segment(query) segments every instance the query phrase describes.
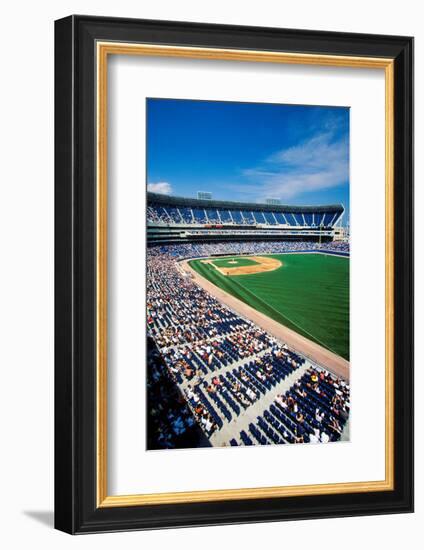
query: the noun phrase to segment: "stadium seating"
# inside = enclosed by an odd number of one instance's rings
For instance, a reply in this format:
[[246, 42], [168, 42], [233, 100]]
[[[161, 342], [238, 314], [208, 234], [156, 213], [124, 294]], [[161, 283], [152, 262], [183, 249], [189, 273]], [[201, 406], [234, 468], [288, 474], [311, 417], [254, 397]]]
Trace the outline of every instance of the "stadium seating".
[[[180, 393], [184, 405], [176, 406], [172, 419], [172, 429], [167, 427], [167, 418], [155, 417], [154, 424], [162, 435], [158, 445], [164, 448], [173, 447], [181, 429], [194, 434], [193, 422], [212, 444], [223, 428], [234, 426], [233, 437], [226, 439], [229, 446], [240, 446], [339, 441], [349, 415], [349, 386], [318, 366], [308, 363], [303, 356], [272, 337], [253, 323], [241, 317], [205, 291], [179, 270], [179, 260], [185, 258], [208, 257], [214, 254], [260, 254], [303, 251], [307, 252], [322, 251], [345, 254], [350, 253], [348, 243], [326, 243], [320, 246], [311, 241], [293, 242], [277, 241], [270, 242], [192, 243], [149, 247], [147, 253], [147, 322], [149, 338], [155, 343], [168, 376]], [[154, 208], [149, 206], [150, 215], [159, 218], [210, 220], [222, 213], [218, 209]], [[151, 376], [158, 377], [157, 355], [151, 360], [149, 355], [148, 368]], [[271, 214], [252, 210], [250, 219], [265, 219], [272, 225]], [[299, 213], [294, 213], [292, 217], [300, 224]], [[154, 410], [161, 410], [159, 402]], [[284, 393], [278, 390], [284, 386]], [[160, 395], [160, 388], [155, 391]]]
[[[319, 367], [315, 367], [308, 370], [283, 396], [279, 395], [262, 416], [258, 416], [256, 424], [252, 424], [249, 429], [258, 441], [260, 437], [259, 427], [265, 436], [274, 443], [302, 443], [339, 441], [348, 417], [349, 411], [350, 388], [346, 383]], [[244, 440], [240, 435], [241, 443]]]

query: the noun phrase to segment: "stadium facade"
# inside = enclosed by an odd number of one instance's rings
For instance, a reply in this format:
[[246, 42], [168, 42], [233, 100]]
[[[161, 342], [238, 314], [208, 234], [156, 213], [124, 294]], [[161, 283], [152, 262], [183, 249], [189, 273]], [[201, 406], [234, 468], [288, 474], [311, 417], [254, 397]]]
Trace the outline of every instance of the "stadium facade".
[[333, 241], [344, 213], [344, 208], [342, 204], [314, 206], [279, 205], [213, 200], [206, 200], [147, 193], [147, 233], [149, 245], [162, 244], [195, 243], [254, 240], [259, 241], [276, 241], [281, 240], [323, 242]]

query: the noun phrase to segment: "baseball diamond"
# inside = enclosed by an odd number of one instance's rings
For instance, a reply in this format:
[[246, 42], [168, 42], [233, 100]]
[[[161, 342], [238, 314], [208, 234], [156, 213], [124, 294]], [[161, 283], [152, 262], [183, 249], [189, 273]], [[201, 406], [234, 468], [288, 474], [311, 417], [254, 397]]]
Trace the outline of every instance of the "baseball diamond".
[[244, 257], [237, 258], [201, 260], [202, 263], [210, 265], [223, 275], [230, 276], [242, 275], [259, 273], [268, 271], [272, 271], [279, 268], [281, 264], [280, 260], [271, 257], [261, 256], [252, 256], [248, 258]]
[[220, 259], [206, 260], [201, 260], [204, 262], [210, 261], [214, 266], [221, 267], [226, 267], [231, 268], [238, 267], [251, 266], [258, 265], [258, 262], [251, 257], [237, 257], [227, 258]]

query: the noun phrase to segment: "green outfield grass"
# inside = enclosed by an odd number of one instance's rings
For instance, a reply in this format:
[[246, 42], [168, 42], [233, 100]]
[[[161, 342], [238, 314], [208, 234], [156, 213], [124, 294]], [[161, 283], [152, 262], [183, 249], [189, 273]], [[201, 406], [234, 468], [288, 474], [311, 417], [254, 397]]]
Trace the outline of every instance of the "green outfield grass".
[[235, 258], [212, 259], [212, 263], [218, 267], [242, 267], [246, 266], [257, 265], [258, 263], [250, 258], [242, 257], [233, 257]]
[[197, 272], [219, 287], [275, 320], [343, 357], [349, 360], [349, 258], [318, 254], [285, 254], [270, 256], [281, 261], [283, 265], [276, 270], [262, 273], [236, 276], [224, 276], [209, 264], [204, 264], [199, 260], [194, 260], [189, 263]]

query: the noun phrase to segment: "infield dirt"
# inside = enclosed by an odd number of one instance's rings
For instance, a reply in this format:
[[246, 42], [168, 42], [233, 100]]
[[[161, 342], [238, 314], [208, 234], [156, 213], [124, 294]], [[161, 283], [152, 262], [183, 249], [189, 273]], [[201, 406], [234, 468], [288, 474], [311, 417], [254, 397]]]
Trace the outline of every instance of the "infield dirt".
[[253, 260], [256, 264], [250, 265], [227, 267], [219, 266], [215, 264], [213, 259], [201, 260], [202, 263], [210, 264], [222, 274], [228, 276], [245, 275], [273, 271], [282, 266], [282, 262], [272, 257], [254, 256], [249, 256], [246, 258]]

